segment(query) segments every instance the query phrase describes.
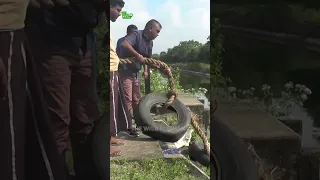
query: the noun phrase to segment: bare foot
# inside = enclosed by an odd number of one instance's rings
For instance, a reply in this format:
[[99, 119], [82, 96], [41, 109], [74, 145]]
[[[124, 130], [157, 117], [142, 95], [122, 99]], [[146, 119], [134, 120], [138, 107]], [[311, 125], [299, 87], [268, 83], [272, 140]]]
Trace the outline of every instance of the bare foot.
[[121, 151], [119, 150], [114, 150], [114, 148], [110, 147], [110, 157], [114, 157], [119, 156], [121, 155]]
[[119, 145], [124, 145], [124, 141], [119, 140], [114, 137], [111, 137], [110, 144], [112, 145], [121, 146]]

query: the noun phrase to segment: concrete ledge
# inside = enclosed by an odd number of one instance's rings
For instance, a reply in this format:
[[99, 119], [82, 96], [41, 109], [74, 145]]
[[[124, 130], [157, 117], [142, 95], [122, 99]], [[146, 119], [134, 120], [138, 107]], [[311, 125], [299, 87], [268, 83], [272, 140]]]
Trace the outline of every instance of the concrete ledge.
[[231, 103], [220, 103], [220, 106], [215, 113], [215, 116], [221, 120], [225, 124], [237, 135], [242, 138], [247, 139], [263, 140], [268, 139], [293, 139], [299, 141], [301, 140], [299, 135], [291, 129], [282, 123], [276, 118], [261, 110], [248, 103], [240, 103], [235, 102]]
[[278, 118], [274, 117], [267, 113], [257, 108], [253, 105], [249, 103], [225, 102], [227, 103], [221, 103], [215, 114], [215, 116], [232, 130], [237, 135], [246, 141], [252, 144], [261, 158], [271, 160], [273, 165], [277, 165], [287, 170], [288, 176], [291, 176], [290, 172], [294, 169], [296, 159], [299, 155], [301, 150], [301, 136], [289, 127], [278, 120]]
[[179, 95], [181, 96], [178, 96], [178, 99], [184, 104], [188, 107], [189, 107], [192, 112], [198, 115], [201, 120], [202, 118], [203, 113], [204, 111], [204, 107], [203, 103], [202, 103], [197, 99], [195, 97], [183, 95]]
[[129, 138], [127, 137], [124, 139], [125, 145], [119, 146], [112, 146], [114, 147], [122, 152], [122, 155], [116, 157], [110, 158], [111, 160], [122, 159], [132, 160], [148, 158], [162, 158], [162, 151], [158, 141], [155, 140], [141, 133], [139, 138]]

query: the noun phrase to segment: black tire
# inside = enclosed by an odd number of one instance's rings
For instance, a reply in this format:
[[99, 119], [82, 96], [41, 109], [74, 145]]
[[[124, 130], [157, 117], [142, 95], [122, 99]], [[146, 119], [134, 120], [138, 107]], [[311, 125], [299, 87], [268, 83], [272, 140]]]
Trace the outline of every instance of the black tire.
[[202, 142], [201, 142], [198, 141], [190, 143], [188, 150], [189, 148], [189, 155], [191, 159], [191, 160], [199, 162], [202, 165], [208, 167], [210, 166], [210, 160], [208, 156], [204, 151], [204, 147]]
[[167, 142], [175, 142], [182, 138], [185, 133], [189, 127], [191, 120], [190, 113], [188, 109], [179, 99], [175, 99], [171, 106], [175, 110], [178, 115], [177, 123], [172, 126], [166, 126], [166, 125], [154, 122], [150, 113], [152, 107], [158, 104], [164, 104], [168, 99], [167, 94], [163, 93], [150, 93], [143, 97], [140, 102], [138, 106], [134, 111], [134, 116], [137, 126], [141, 127], [142, 131], [145, 135], [149, 136], [156, 140]]
[[94, 161], [100, 175], [101, 179], [109, 179], [110, 173], [109, 175], [110, 168], [109, 164], [110, 158], [108, 154], [110, 150], [109, 140], [110, 134], [110, 129], [109, 112], [107, 112], [100, 118], [100, 122], [96, 125], [94, 130], [93, 133], [93, 155]]
[[241, 138], [236, 135], [224, 124], [217, 118], [211, 114], [210, 122], [211, 136], [211, 162], [215, 167], [219, 166], [220, 169], [216, 168], [217, 174], [217, 180], [259, 180], [258, 170], [249, 151], [247, 146]]

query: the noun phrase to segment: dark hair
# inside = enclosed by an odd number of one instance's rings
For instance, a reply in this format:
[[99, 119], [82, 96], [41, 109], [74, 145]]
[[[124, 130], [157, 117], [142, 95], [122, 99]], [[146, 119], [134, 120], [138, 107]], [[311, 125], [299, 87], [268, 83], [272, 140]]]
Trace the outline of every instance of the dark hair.
[[157, 20], [153, 19], [151, 19], [151, 20], [147, 22], [145, 28], [149, 27], [155, 24], [157, 24], [161, 27], [159, 28], [162, 28], [162, 26]]
[[137, 26], [132, 24], [128, 26], [127, 29], [127, 34], [132, 31], [138, 30]]
[[121, 7], [122, 9], [124, 6], [125, 2], [122, 0], [108, 0], [110, 1], [110, 5], [114, 7], [117, 6]]

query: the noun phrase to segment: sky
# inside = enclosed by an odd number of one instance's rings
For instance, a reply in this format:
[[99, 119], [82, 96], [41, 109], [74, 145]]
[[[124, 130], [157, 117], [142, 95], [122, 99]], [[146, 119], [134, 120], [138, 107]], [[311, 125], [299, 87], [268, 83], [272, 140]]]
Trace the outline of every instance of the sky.
[[115, 46], [118, 39], [125, 36], [127, 25], [133, 24], [137, 26], [139, 30], [143, 30], [147, 22], [152, 19], [158, 20], [162, 24], [162, 29], [158, 36], [153, 43], [153, 54], [159, 53], [163, 51], [167, 51], [168, 48], [172, 48], [177, 45], [182, 41], [194, 40], [204, 44], [207, 40], [207, 38], [210, 34], [210, 0], [125, 0], [125, 7], [121, 10], [134, 15], [131, 19], [124, 19], [120, 16], [116, 22], [111, 22], [110, 27], [111, 38], [114, 40]]

